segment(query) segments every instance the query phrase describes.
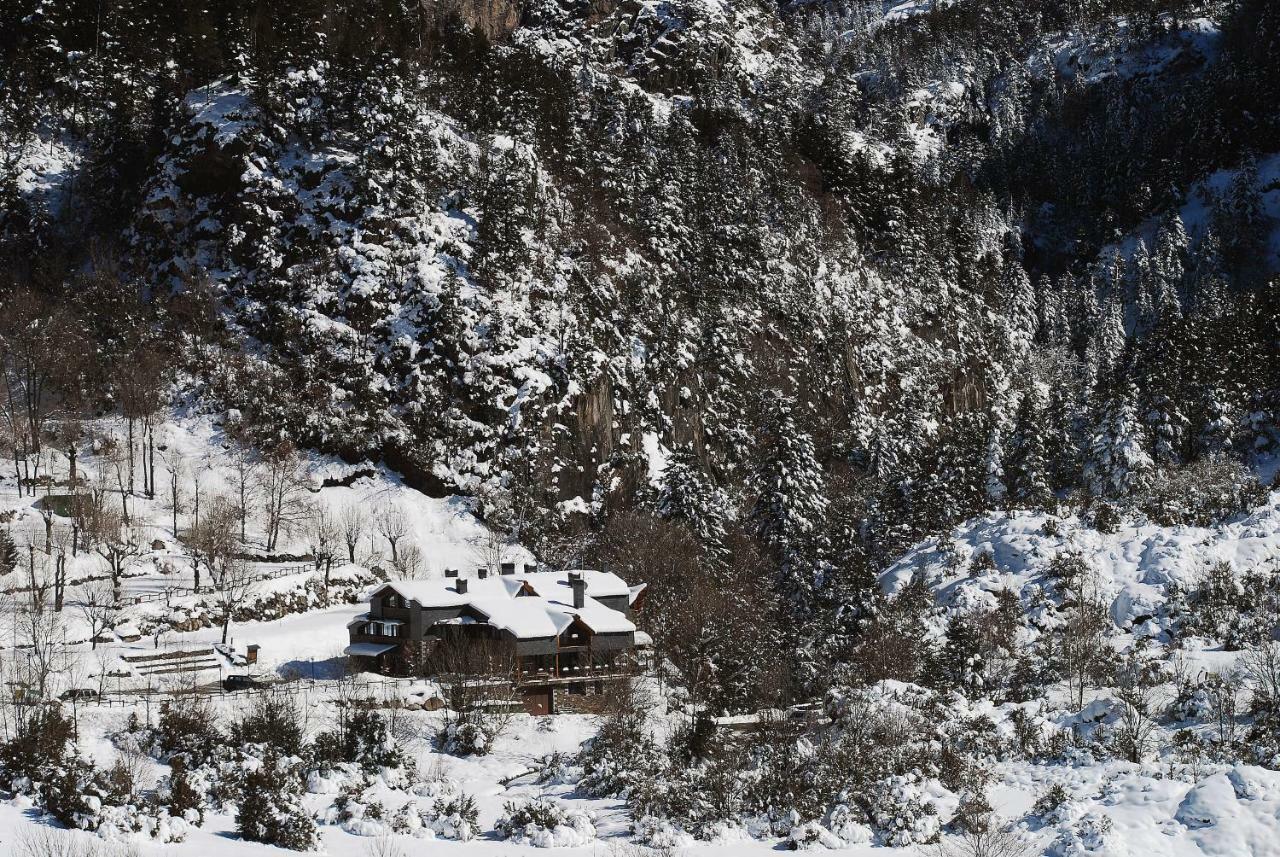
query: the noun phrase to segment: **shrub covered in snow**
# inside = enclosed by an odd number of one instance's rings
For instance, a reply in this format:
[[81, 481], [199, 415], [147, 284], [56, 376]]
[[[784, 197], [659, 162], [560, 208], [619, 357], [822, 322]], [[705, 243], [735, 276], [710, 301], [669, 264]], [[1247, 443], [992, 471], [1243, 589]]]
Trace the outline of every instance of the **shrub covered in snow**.
[[442, 751], [459, 756], [484, 755], [490, 752], [501, 730], [499, 725], [490, 717], [479, 712], [468, 712], [460, 715], [443, 726], [437, 737], [437, 743]]
[[632, 713], [624, 713], [604, 720], [596, 736], [584, 744], [577, 761], [583, 770], [579, 788], [586, 795], [598, 797], [627, 796], [638, 783], [652, 778], [664, 761], [653, 739], [644, 726], [643, 716]]
[[908, 774], [891, 776], [875, 784], [869, 794], [870, 812], [877, 839], [881, 844], [899, 847], [935, 842], [942, 830], [936, 805], [927, 794], [924, 784], [918, 776]]
[[1131, 853], [1123, 837], [1115, 832], [1110, 817], [1097, 812], [1089, 812], [1072, 821], [1063, 824], [1060, 833], [1051, 845], [1048, 853], [1054, 857], [1123, 857]]
[[191, 767], [210, 762], [227, 743], [210, 706], [201, 699], [177, 704], [166, 702], [162, 704], [159, 721], [152, 734], [152, 740], [156, 753], [163, 759], [170, 759], [181, 754]]
[[581, 847], [589, 844], [596, 839], [596, 830], [590, 816], [583, 810], [566, 807], [557, 801], [547, 798], [534, 798], [508, 802], [494, 828], [501, 837], [522, 844], [545, 848], [556, 847]]
[[185, 818], [172, 815], [162, 807], [156, 809], [129, 804], [122, 806], [103, 806], [97, 831], [100, 837], [111, 842], [132, 840], [140, 838], [160, 843], [171, 843], [184, 841], [193, 825]]
[[391, 769], [401, 769], [407, 777], [412, 775], [413, 762], [397, 744], [392, 736], [390, 725], [381, 713], [367, 709], [344, 710], [337, 729], [322, 733], [316, 737], [312, 754], [316, 764], [323, 768], [346, 762], [357, 764], [368, 774]]
[[464, 793], [459, 792], [448, 797], [437, 798], [432, 804], [426, 805], [418, 801], [411, 801], [400, 808], [392, 818], [392, 828], [395, 832], [423, 837], [437, 837], [462, 841], [468, 841], [478, 836], [478, 808], [473, 797]]
[[318, 842], [318, 834], [314, 823], [302, 805], [302, 780], [298, 760], [285, 758], [269, 752], [261, 761], [253, 760], [247, 763], [249, 770], [245, 777], [237, 815], [237, 828], [243, 838], [294, 850], [311, 850]]

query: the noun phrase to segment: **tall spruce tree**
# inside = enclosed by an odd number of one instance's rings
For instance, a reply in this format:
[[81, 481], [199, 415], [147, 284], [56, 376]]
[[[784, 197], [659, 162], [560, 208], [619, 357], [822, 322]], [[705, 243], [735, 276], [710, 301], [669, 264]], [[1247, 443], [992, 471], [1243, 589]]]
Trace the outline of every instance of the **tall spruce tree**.
[[764, 420], [751, 483], [756, 498], [750, 512], [750, 521], [754, 531], [773, 553], [782, 568], [781, 594], [799, 608], [811, 605], [817, 584], [828, 506], [822, 469], [818, 462], [812, 438], [800, 428], [794, 415], [794, 401], [778, 392], [765, 394], [762, 408]]

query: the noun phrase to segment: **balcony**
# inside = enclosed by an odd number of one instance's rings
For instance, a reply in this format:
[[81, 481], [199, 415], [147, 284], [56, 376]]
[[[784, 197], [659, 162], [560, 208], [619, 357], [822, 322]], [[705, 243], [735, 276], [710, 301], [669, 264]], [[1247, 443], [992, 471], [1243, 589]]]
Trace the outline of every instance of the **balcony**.
[[613, 664], [560, 664], [553, 668], [540, 667], [520, 663], [516, 673], [516, 684], [521, 686], [560, 685], [580, 682], [612, 680], [635, 675], [637, 671], [636, 664], [629, 662], [621, 662]]

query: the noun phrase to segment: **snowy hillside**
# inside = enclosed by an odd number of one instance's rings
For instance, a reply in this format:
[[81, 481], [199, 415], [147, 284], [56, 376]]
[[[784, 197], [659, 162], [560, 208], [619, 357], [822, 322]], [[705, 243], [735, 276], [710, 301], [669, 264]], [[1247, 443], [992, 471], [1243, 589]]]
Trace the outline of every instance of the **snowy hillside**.
[[[0, 853], [31, 857], [304, 851], [389, 857], [419, 852], [745, 855], [788, 848], [907, 855], [1280, 855], [1280, 3], [1266, 0], [671, 0], [211, 3], [188, 0], [14, 0], [0, 5]], [[474, 604], [417, 605], [387, 581], [436, 579], [461, 599], [466, 576], [563, 571], [567, 601], [526, 637]], [[590, 577], [621, 580], [608, 608], [633, 613], [604, 632], [582, 616]], [[511, 577], [499, 588], [513, 599], [547, 595]]]
[[993, 593], [1012, 591], [1030, 608], [1039, 592], [1053, 587], [1052, 560], [1063, 555], [1078, 555], [1087, 566], [1117, 628], [1140, 636], [1165, 637], [1177, 631], [1173, 609], [1187, 606], [1170, 603], [1201, 585], [1215, 565], [1226, 562], [1236, 579], [1258, 574], [1271, 575], [1280, 570], [1280, 492], [1271, 492], [1265, 505], [1217, 526], [1208, 527], [1121, 523], [1114, 532], [1102, 533], [1077, 517], [1064, 518], [1032, 513], [995, 514], [966, 522], [942, 539], [932, 539], [914, 548], [882, 574], [882, 583], [889, 593], [900, 593], [916, 575], [922, 575], [943, 606], [955, 611], [994, 606]]

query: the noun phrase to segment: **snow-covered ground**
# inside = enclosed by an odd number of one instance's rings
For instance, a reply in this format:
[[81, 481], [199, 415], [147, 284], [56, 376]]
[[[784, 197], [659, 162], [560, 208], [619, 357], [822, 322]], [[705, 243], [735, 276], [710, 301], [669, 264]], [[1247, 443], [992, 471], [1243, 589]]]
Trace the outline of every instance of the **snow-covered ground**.
[[[1258, 767], [1204, 763], [1194, 771], [1168, 757], [1140, 764], [1094, 758], [1083, 750], [1056, 764], [995, 763], [988, 795], [999, 815], [1012, 821], [1027, 854], [1191, 857], [1201, 855], [1280, 855], [1280, 774]], [[1090, 566], [1118, 629], [1161, 639], [1167, 632], [1161, 610], [1166, 583], [1193, 584], [1212, 562], [1227, 561], [1239, 570], [1272, 565], [1280, 558], [1280, 495], [1278, 491], [1252, 512], [1216, 527], [1164, 527], [1123, 523], [1115, 533], [1103, 534], [1077, 519], [1018, 513], [980, 517], [913, 549], [881, 578], [886, 591], [896, 591], [922, 573], [942, 605], [956, 610], [992, 604], [999, 590], [1011, 590], [1030, 603], [1054, 555], [1077, 551]], [[646, 854], [631, 843], [631, 816], [622, 800], [589, 799], [576, 792], [573, 776], [539, 782], [534, 772], [551, 753], [569, 760], [596, 731], [598, 719], [578, 713], [539, 718], [515, 714], [489, 755], [463, 758], [438, 752], [431, 743], [444, 714], [414, 709], [403, 714], [412, 725], [405, 745], [420, 775], [451, 783], [477, 800], [480, 836], [469, 841], [375, 836], [380, 826], [321, 824], [321, 853], [354, 857], [393, 844], [403, 854], [532, 855], [545, 850], [498, 838], [493, 829], [509, 800], [549, 796], [588, 816], [599, 838], [556, 850], [567, 855]], [[333, 725], [337, 680], [343, 673], [347, 622], [362, 608], [345, 602], [263, 621], [233, 622], [230, 635], [237, 650], [259, 645], [258, 675], [274, 680], [315, 679], [288, 685], [311, 735]], [[394, 502], [407, 512], [411, 540], [422, 549], [424, 577], [477, 564], [486, 534], [462, 499], [426, 499], [381, 469], [311, 459], [313, 497], [339, 511], [351, 502], [372, 509]], [[160, 497], [134, 499], [134, 513], [164, 546], [139, 558], [125, 582], [125, 594], [169, 593], [168, 599], [129, 607], [119, 627], [154, 623], [195, 603], [184, 545], [171, 537], [172, 513], [164, 501], [166, 477], [158, 477]], [[182, 418], [163, 426], [164, 461], [182, 460], [180, 495], [191, 496], [198, 478], [205, 496], [232, 490], [230, 461], [220, 431], [209, 418]], [[128, 695], [143, 682], [124, 677], [106, 683], [112, 705], [77, 705], [81, 748], [104, 768], [120, 753], [112, 739], [133, 716], [154, 722], [160, 698]], [[95, 671], [129, 672], [123, 657], [156, 652], [153, 637], [107, 642], [91, 651], [73, 605], [66, 612], [66, 636], [75, 655], [58, 680], [72, 687], [94, 682]], [[182, 841], [160, 845], [139, 838], [134, 853], [195, 857], [208, 854], [257, 855], [282, 852], [238, 839], [234, 814], [212, 813]], [[1087, 730], [1117, 716], [1106, 691], [1091, 690], [1080, 713], [1061, 694], [1036, 712], [1053, 730]], [[19, 545], [43, 543], [45, 522], [30, 496], [18, 497], [11, 474], [0, 480], [0, 511], [14, 511], [9, 527]], [[0, 854], [21, 854], [20, 839], [47, 823], [21, 797], [0, 803]], [[676, 853], [717, 857], [772, 853], [787, 845], [782, 839], [729, 834], [717, 842], [684, 842]], [[258, 563], [262, 573], [291, 572], [260, 583], [263, 596], [301, 593], [316, 573], [301, 559]], [[213, 650], [220, 627], [161, 633], [159, 647], [169, 651]], [[223, 659], [200, 678], [226, 723], [236, 719], [249, 703], [245, 696], [218, 696], [214, 682], [231, 664]], [[442, 694], [432, 683], [399, 681], [368, 693], [383, 700], [422, 701]], [[366, 567], [386, 562], [385, 549], [372, 534], [356, 565], [335, 569], [334, 578], [359, 581]], [[1028, 815], [1036, 799], [1056, 783], [1072, 798], [1054, 820]], [[1189, 641], [1184, 653], [1207, 669], [1229, 666], [1234, 655]], [[371, 792], [391, 814], [414, 798], [409, 791], [382, 783]], [[847, 854], [929, 854], [927, 846], [893, 848], [863, 843], [840, 847]], [[321, 817], [331, 809], [335, 794], [321, 783], [305, 799], [306, 810]], [[72, 562], [72, 579], [103, 574], [103, 560], [84, 552]], [[305, 554], [304, 535], [291, 531], [277, 547], [277, 553]], [[1008, 710], [975, 701], [971, 712], [1007, 725]], [[653, 722], [660, 729], [672, 722], [662, 694], [654, 690]], [[956, 796], [933, 787], [943, 821], [954, 811]], [[151, 759], [143, 781], [144, 788], [168, 772], [168, 767]], [[103, 464], [90, 454], [79, 463], [86, 473]], [[0, 658], [14, 656], [7, 636], [0, 638]], [[65, 477], [66, 460], [53, 455], [54, 473]], [[367, 468], [349, 487], [332, 484]], [[187, 527], [186, 511], [179, 513], [179, 535]], [[973, 564], [978, 554], [989, 554], [992, 563]], [[21, 585], [17, 571], [3, 585]], [[62, 834], [93, 841], [91, 833]], [[251, 527], [250, 544], [264, 537]]]

